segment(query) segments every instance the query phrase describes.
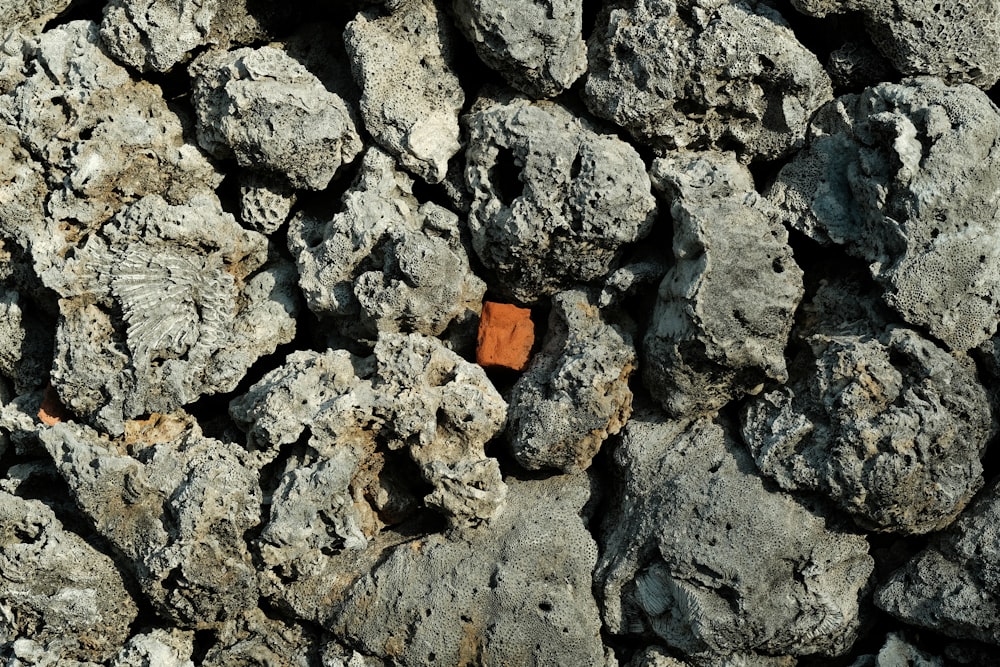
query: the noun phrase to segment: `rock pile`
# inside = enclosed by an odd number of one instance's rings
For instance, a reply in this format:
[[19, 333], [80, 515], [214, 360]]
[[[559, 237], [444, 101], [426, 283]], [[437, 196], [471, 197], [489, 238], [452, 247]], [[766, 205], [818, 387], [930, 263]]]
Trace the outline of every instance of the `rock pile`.
[[1000, 654], [1000, 478], [996, 460], [1000, 394], [1000, 4], [872, 0], [297, 0], [0, 0], [0, 662], [11, 667], [571, 665], [618, 667], [993, 665]]

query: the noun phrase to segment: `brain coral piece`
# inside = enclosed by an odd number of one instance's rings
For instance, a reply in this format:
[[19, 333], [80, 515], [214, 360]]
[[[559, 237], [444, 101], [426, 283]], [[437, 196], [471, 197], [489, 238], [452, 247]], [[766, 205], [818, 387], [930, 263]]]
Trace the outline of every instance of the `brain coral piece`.
[[498, 288], [506, 291], [519, 301], [529, 302], [577, 284], [599, 280], [609, 273], [626, 245], [643, 237], [651, 228], [655, 207], [644, 165], [636, 150], [616, 137], [598, 133], [559, 104], [516, 98], [494, 99], [482, 98], [464, 119], [469, 131], [465, 180], [473, 195], [469, 220], [474, 248], [485, 265], [499, 276]]
[[377, 12], [363, 12], [347, 25], [344, 35], [355, 78], [362, 90], [361, 111], [367, 130], [379, 144], [399, 160], [400, 165], [429, 182], [439, 183], [447, 173], [448, 161], [459, 149], [459, 113], [466, 99], [454, 70], [450, 27], [433, 0], [412, 0], [388, 15], [380, 17]]
[[[63, 271], [47, 271], [45, 281], [61, 296], [56, 358], [51, 380], [68, 408], [112, 433], [121, 433], [126, 419], [155, 411], [170, 411], [207, 393], [232, 390], [253, 361], [293, 338], [296, 303], [290, 291], [294, 273], [273, 268], [251, 276], [266, 260], [266, 238], [241, 228], [213, 197], [185, 206], [172, 206], [159, 197], [150, 195], [125, 209], [82, 245]], [[254, 320], [266, 313], [271, 320]]]
[[605, 440], [622, 428], [631, 413], [632, 393], [627, 383], [637, 362], [631, 335], [618, 313], [603, 313], [594, 303], [595, 299], [583, 291], [573, 290], [554, 295], [546, 342], [525, 374], [518, 380], [511, 394], [508, 424], [512, 450], [517, 461], [527, 469], [554, 468], [569, 472], [587, 468]]
[[714, 411], [733, 399], [759, 390], [762, 383], [787, 379], [784, 352], [795, 311], [803, 293], [802, 274], [794, 260], [776, 209], [754, 192], [751, 174], [731, 153], [679, 154], [653, 162], [652, 179], [670, 202], [675, 226], [673, 241], [675, 262], [662, 280], [652, 318], [644, 340], [643, 381], [652, 394], [672, 416], [687, 416]]
[[882, 84], [833, 101], [817, 114], [807, 146], [783, 169], [767, 194], [783, 211], [788, 223], [821, 242], [843, 244], [848, 251], [870, 263], [872, 274], [885, 289], [884, 299], [911, 325], [924, 327], [954, 351], [966, 351], [992, 336], [1000, 319], [1000, 114], [985, 93], [968, 84], [951, 87], [934, 78], [914, 78], [898, 84]]
[[602, 554], [595, 571], [595, 587], [603, 601], [605, 625], [613, 635], [646, 631], [704, 664], [723, 664], [728, 655], [755, 652], [770, 655], [842, 654], [851, 647], [860, 628], [859, 601], [874, 567], [864, 536], [836, 528], [828, 518], [813, 513], [788, 494], [774, 490], [757, 475], [747, 452], [730, 435], [730, 425], [721, 418], [666, 422], [658, 413], [635, 413], [625, 428], [622, 442], [614, 454], [616, 485], [602, 528]]
[[319, 316], [333, 318], [346, 333], [361, 338], [374, 338], [378, 332], [409, 331], [439, 336], [452, 321], [468, 319], [479, 311], [486, 285], [472, 272], [462, 240], [458, 216], [431, 202], [421, 203], [412, 195], [413, 179], [398, 170], [392, 158], [375, 147], [366, 152], [358, 178], [342, 199], [341, 210], [330, 219], [317, 218], [305, 212], [295, 215], [289, 226], [288, 245], [299, 267], [301, 285], [310, 309]]
[[272, 176], [251, 171], [241, 174], [240, 187], [240, 216], [243, 223], [264, 234], [270, 234], [277, 230], [289, 217], [293, 206], [296, 200], [295, 193], [289, 185], [281, 180]]
[[192, 97], [198, 121], [197, 132], [199, 146], [218, 158], [234, 157], [240, 166], [283, 175], [294, 188], [324, 189], [341, 167], [353, 161], [363, 147], [349, 110], [340, 96], [327, 90], [316, 76], [283, 51], [270, 45], [258, 48], [242, 48], [231, 51], [210, 51], [197, 58], [188, 69], [195, 80]]
[[765, 3], [754, 0], [619, 0], [605, 5], [588, 45], [590, 65], [584, 96], [589, 108], [597, 115], [616, 122], [638, 138], [651, 142], [657, 150], [718, 148], [735, 150], [743, 160], [778, 158], [801, 145], [809, 119], [818, 107], [832, 96], [831, 82], [816, 57], [798, 42], [782, 17]]
[[813, 490], [827, 494], [869, 530], [923, 533], [947, 526], [982, 485], [981, 455], [996, 429], [986, 392], [977, 380], [975, 365], [963, 355], [952, 355], [910, 329], [887, 325], [877, 317], [877, 302], [855, 282], [825, 284], [807, 309], [805, 323], [794, 335], [800, 343], [788, 386], [762, 395], [745, 406], [742, 432], [760, 470], [787, 489]]
[[582, 38], [583, 10], [581, 0], [453, 0], [452, 5], [458, 26], [475, 47], [480, 59], [503, 76], [510, 85], [535, 98], [555, 96], [568, 88], [587, 70], [586, 45]]

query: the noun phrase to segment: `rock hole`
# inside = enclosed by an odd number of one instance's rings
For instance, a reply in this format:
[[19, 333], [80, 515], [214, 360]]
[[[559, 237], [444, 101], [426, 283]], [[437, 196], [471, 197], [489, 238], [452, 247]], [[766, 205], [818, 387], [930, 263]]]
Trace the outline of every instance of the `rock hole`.
[[579, 176], [581, 172], [582, 168], [582, 155], [578, 152], [571, 166], [570, 172], [570, 176], [571, 180], [576, 180]]
[[540, 602], [538, 606], [540, 610], [547, 613], [553, 611], [553, 605], [549, 601]]
[[495, 163], [489, 171], [489, 178], [497, 197], [505, 207], [510, 207], [515, 199], [521, 195], [523, 187], [520, 177], [520, 169], [513, 153], [510, 149], [502, 148], [498, 151]]
[[780, 274], [784, 272], [785, 268], [780, 258], [775, 258], [772, 263], [772, 268], [774, 272]]

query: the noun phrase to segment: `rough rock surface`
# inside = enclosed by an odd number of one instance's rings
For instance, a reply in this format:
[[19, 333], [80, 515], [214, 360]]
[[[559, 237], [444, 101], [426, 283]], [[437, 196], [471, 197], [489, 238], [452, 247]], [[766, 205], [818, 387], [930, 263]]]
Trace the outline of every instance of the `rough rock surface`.
[[469, 220], [473, 245], [483, 263], [496, 273], [504, 290], [520, 301], [529, 302], [569, 287], [603, 278], [611, 269], [626, 245], [640, 239], [650, 231], [655, 204], [643, 163], [633, 148], [613, 135], [599, 134], [561, 105], [516, 97], [508, 99], [481, 98], [465, 120], [469, 133], [465, 179], [473, 197]]
[[1000, 319], [1000, 141], [1000, 113], [987, 96], [971, 85], [949, 86], [934, 78], [914, 78], [898, 84], [884, 83], [857, 94], [846, 95], [826, 105], [814, 119], [807, 147], [782, 169], [769, 194], [793, 227], [824, 243], [843, 244], [849, 252], [870, 263], [873, 276], [885, 287], [885, 300], [912, 325], [923, 327], [953, 350], [966, 351], [992, 336]]
[[569, 88], [587, 69], [587, 49], [582, 37], [583, 19], [583, 3], [578, 0], [454, 0], [452, 4], [458, 26], [473, 45], [482, 61], [499, 72], [509, 84], [532, 97], [541, 98], [554, 96]]
[[674, 220], [673, 252], [675, 260], [660, 284], [655, 309], [644, 340], [643, 380], [652, 395], [675, 417], [715, 411], [734, 398], [759, 391], [765, 382], [784, 382], [787, 378], [784, 354], [795, 311], [803, 293], [802, 273], [794, 260], [776, 209], [754, 191], [751, 173], [730, 154], [679, 154], [655, 161], [652, 170], [653, 184], [665, 194]]
[[184, 61], [190, 52], [208, 42], [208, 37], [219, 1], [215, 0], [112, 0], [105, 6], [101, 29], [102, 40], [109, 53], [119, 61], [142, 71], [152, 71], [163, 72]]
[[768, 655], [840, 654], [849, 649], [860, 628], [859, 602], [874, 566], [864, 536], [828, 526], [828, 518], [815, 514], [790, 496], [772, 488], [753, 472], [752, 460], [731, 434], [732, 427], [723, 419], [669, 421], [652, 412], [634, 414], [614, 455], [616, 487], [602, 525], [601, 552], [594, 579], [603, 605], [605, 626], [617, 635], [647, 634], [657, 637], [695, 659], [713, 664], [731, 654], [757, 652]]
[[743, 435], [760, 469], [786, 489], [814, 490], [828, 495], [864, 526], [872, 530], [922, 533], [942, 528], [951, 522], [982, 485], [981, 456], [996, 427], [985, 389], [977, 379], [975, 366], [968, 357], [952, 355], [911, 329], [887, 323], [876, 299], [866, 293], [862, 282], [845, 281], [826, 283], [806, 308], [803, 323], [794, 333], [798, 351], [790, 366], [794, 369], [788, 384], [749, 402], [743, 414]]
[[596, 305], [594, 296], [580, 290], [561, 292], [553, 297], [547, 337], [540, 351], [516, 384], [511, 395], [507, 429], [514, 458], [528, 470], [553, 469], [570, 472], [586, 469], [606, 439], [620, 431], [631, 413], [632, 395], [628, 382], [637, 362], [631, 329], [620, 313], [604, 313]]
[[753, 0], [616, 0], [605, 4], [588, 44], [590, 65], [584, 97], [591, 112], [615, 122], [662, 153], [675, 148], [735, 150], [746, 162], [755, 158], [776, 159], [801, 145], [811, 114], [832, 96], [830, 79], [814, 55], [800, 44], [781, 16], [766, 3]]

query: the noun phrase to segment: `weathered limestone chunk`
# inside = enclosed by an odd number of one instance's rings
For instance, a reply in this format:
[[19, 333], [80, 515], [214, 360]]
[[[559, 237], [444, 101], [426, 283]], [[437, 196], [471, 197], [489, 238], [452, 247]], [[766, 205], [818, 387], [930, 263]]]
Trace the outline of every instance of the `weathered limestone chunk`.
[[0, 374], [12, 380], [18, 394], [45, 384], [51, 363], [53, 344], [52, 331], [47, 329], [41, 321], [31, 313], [31, 303], [16, 291], [4, 287], [0, 283]]
[[801, 145], [809, 119], [818, 107], [832, 97], [831, 82], [816, 57], [799, 43], [781, 16], [767, 4], [753, 0], [617, 0], [604, 6], [588, 44], [590, 65], [584, 96], [591, 112], [613, 121], [662, 152], [678, 148], [735, 150], [742, 160], [779, 158]]
[[816, 115], [806, 147], [783, 169], [767, 195], [783, 210], [789, 224], [820, 242], [842, 244], [851, 253], [869, 263], [872, 274], [885, 289], [884, 299], [911, 325], [923, 327], [954, 351], [966, 351], [992, 336], [1000, 319], [1000, 112], [983, 92], [968, 84], [951, 87], [934, 78], [914, 78], [895, 84], [886, 83], [832, 101]]
[[551, 97], [567, 89], [587, 70], [587, 47], [582, 37], [583, 11], [581, 0], [453, 0], [452, 5], [458, 26], [475, 47], [480, 59], [503, 76], [509, 84], [534, 98]]
[[787, 380], [784, 352], [796, 307], [803, 294], [802, 273], [793, 258], [777, 210], [754, 191], [751, 173], [729, 153], [680, 154], [653, 162], [652, 180], [670, 202], [674, 223], [673, 250], [675, 262], [660, 283], [657, 302], [644, 340], [645, 362], [642, 373], [646, 387], [671, 415], [678, 417], [710, 412], [741, 396], [759, 391], [763, 383]]
[[488, 530], [454, 536], [434, 534], [401, 544], [354, 586], [346, 601], [324, 625], [355, 649], [404, 665], [606, 665], [597, 605], [591, 590], [591, 576], [598, 550], [579, 513], [590, 496], [590, 484], [584, 475], [511, 483], [508, 504]]
[[907, 640], [905, 636], [900, 633], [890, 633], [877, 655], [865, 655], [858, 658], [850, 667], [897, 667], [904, 664], [910, 667], [947, 667], [946, 663], [940, 657], [932, 655], [918, 648]]
[[109, 53], [119, 61], [142, 71], [164, 72], [186, 59], [191, 51], [208, 42], [208, 38], [219, 0], [112, 0], [104, 7], [104, 17], [101, 24], [101, 37]]
[[375, 338], [379, 332], [415, 332], [439, 336], [453, 321], [471, 319], [479, 311], [486, 285], [472, 272], [462, 240], [459, 219], [454, 213], [432, 202], [420, 203], [413, 194], [413, 179], [398, 170], [392, 158], [375, 147], [366, 152], [358, 178], [342, 199], [341, 210], [328, 220], [303, 211], [291, 220], [288, 235], [289, 248], [299, 265], [299, 282], [311, 310], [318, 316], [332, 318], [345, 333], [360, 338]]
[[641, 157], [633, 148], [615, 136], [597, 133], [559, 104], [516, 98], [502, 100], [480, 99], [465, 120], [469, 133], [465, 179], [474, 196], [469, 218], [474, 248], [485, 265], [498, 275], [497, 288], [526, 303], [578, 284], [599, 280], [612, 270], [625, 245], [643, 238], [652, 225], [655, 203]]
[[294, 191], [288, 184], [281, 179], [257, 172], [250, 171], [241, 174], [240, 185], [240, 219], [246, 225], [263, 234], [272, 234], [289, 218], [296, 199]]
[[243, 450], [203, 436], [193, 419], [176, 415], [156, 415], [142, 422], [130, 422], [125, 437], [112, 441], [86, 426], [64, 421], [41, 432], [40, 438], [68, 484], [78, 507], [91, 519], [97, 531], [112, 544], [131, 569], [145, 595], [160, 614], [182, 628], [198, 628], [215, 624], [257, 605], [257, 575], [244, 540], [244, 533], [259, 523], [262, 498], [253, 458]]
[[573, 290], [554, 295], [546, 342], [525, 374], [516, 383], [510, 399], [508, 430], [515, 459], [527, 469], [555, 468], [567, 472], [586, 469], [606, 439], [620, 431], [631, 413], [632, 393], [627, 383], [637, 363], [631, 332], [620, 318], [600, 310], [594, 303], [595, 299], [585, 291]]
[[665, 421], [655, 413], [634, 414], [625, 429], [622, 442], [614, 455], [617, 485], [603, 524], [602, 555], [595, 572], [596, 588], [603, 600], [605, 626], [615, 635], [650, 634], [705, 664], [720, 664], [730, 654], [755, 652], [768, 655], [841, 654], [850, 648], [859, 630], [859, 602], [874, 566], [863, 536], [829, 526], [829, 520], [808, 510], [789, 495], [774, 490], [753, 472], [752, 460], [730, 435], [728, 422], [720, 419]]
[[767, 393], [747, 404], [743, 417], [743, 434], [760, 470], [786, 488], [819, 491], [829, 496], [869, 530], [922, 533], [943, 528], [951, 522], [982, 485], [981, 456], [995, 429], [987, 394], [977, 379], [975, 365], [965, 356], [952, 355], [911, 329], [886, 324], [877, 311], [877, 301], [855, 281], [825, 284], [805, 311], [804, 323], [794, 334], [798, 350], [788, 386]]
[[8, 30], [19, 29], [22, 33], [31, 34], [40, 32], [45, 23], [55, 17], [69, 7], [73, 0], [0, 0], [0, 38], [3, 38]]
[[194, 667], [191, 657], [194, 651], [194, 632], [174, 629], [154, 628], [149, 631], [133, 635], [110, 663], [110, 667], [190, 667]]
[[138, 613], [136, 605], [127, 592], [121, 574], [107, 555], [100, 553], [79, 536], [64, 529], [52, 510], [40, 501], [23, 499], [0, 490], [0, 654], [16, 640], [31, 640], [37, 650], [46, 653], [53, 664], [65, 664], [70, 661], [104, 661], [113, 656], [129, 636], [129, 627]]
[[465, 97], [453, 68], [451, 27], [434, 0], [411, 0], [384, 17], [376, 12], [362, 12], [345, 28], [344, 37], [356, 81], [362, 90], [361, 111], [366, 129], [381, 146], [399, 160], [401, 166], [432, 184], [440, 182], [447, 174], [448, 161], [459, 149], [459, 116]]
[[342, 166], [353, 161], [363, 147], [349, 110], [340, 96], [327, 90], [316, 76], [282, 50], [272, 46], [242, 48], [231, 51], [211, 51], [197, 58], [188, 69], [194, 78], [193, 99], [198, 122], [198, 144], [216, 158], [234, 158], [240, 166], [283, 176], [295, 188], [323, 190]]

